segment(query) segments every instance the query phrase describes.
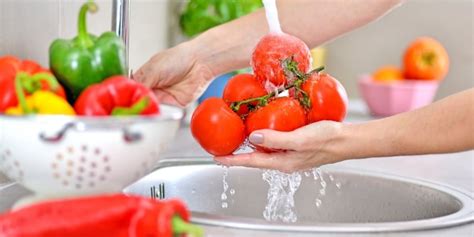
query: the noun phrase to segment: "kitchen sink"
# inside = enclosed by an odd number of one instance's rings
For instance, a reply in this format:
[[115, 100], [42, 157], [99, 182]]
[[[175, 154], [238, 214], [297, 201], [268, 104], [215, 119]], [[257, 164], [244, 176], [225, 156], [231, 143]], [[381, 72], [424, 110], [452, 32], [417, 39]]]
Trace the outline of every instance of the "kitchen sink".
[[[160, 199], [179, 198], [184, 200], [192, 212], [194, 223], [247, 229], [313, 232], [384, 232], [437, 229], [474, 222], [473, 195], [442, 184], [378, 173], [344, 168], [323, 168], [321, 175], [325, 182], [323, 194], [320, 176], [317, 180], [307, 173], [301, 176], [301, 184], [294, 196], [294, 211], [297, 217], [297, 222], [270, 221], [263, 219], [263, 213], [267, 202], [268, 183], [262, 179], [262, 170], [239, 167], [228, 168], [226, 179], [229, 188], [224, 191], [223, 178], [226, 169], [216, 165], [209, 159], [201, 158], [197, 159], [178, 159], [162, 161], [155, 171], [124, 190], [127, 193], [142, 195]], [[221, 197], [225, 193], [226, 198]]]

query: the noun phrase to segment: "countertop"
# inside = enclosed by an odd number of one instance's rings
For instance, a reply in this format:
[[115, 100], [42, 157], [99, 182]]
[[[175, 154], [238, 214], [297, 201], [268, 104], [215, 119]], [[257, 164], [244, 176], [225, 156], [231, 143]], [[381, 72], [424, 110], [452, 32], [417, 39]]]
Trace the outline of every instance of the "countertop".
[[[450, 185], [465, 191], [474, 195], [474, 150], [465, 152], [448, 154], [398, 157], [380, 158], [376, 158], [361, 160], [347, 161], [331, 165], [335, 167], [348, 167], [394, 174], [401, 176], [410, 177], [442, 183]], [[328, 236], [332, 237], [347, 236], [405, 236], [410, 237], [433, 236], [474, 236], [474, 223], [444, 229], [425, 231], [394, 233], [354, 234], [308, 233], [292, 233], [260, 231], [244, 230], [210, 226], [204, 226], [207, 236], [255, 236], [268, 237], [273, 236], [277, 237], [304, 236]], [[204, 156], [209, 156], [192, 138], [188, 127], [185, 124], [179, 131], [173, 144], [163, 156], [165, 158], [172, 158]], [[373, 119], [366, 111], [364, 104], [360, 101], [351, 101], [349, 111], [349, 115], [346, 121], [353, 123], [367, 121]], [[10, 182], [0, 174], [0, 188]], [[6, 202], [11, 202], [6, 196], [0, 197], [0, 206]]]

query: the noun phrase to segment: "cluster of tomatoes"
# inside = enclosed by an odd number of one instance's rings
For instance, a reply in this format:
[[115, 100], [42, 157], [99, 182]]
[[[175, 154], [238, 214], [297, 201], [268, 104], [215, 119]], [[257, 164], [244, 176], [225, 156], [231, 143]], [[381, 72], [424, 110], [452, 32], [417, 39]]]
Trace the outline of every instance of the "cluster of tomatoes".
[[[195, 111], [191, 121], [191, 131], [194, 137], [207, 152], [216, 156], [230, 155], [237, 150], [249, 135], [254, 131], [262, 129], [270, 129], [280, 131], [291, 131], [308, 124], [324, 120], [342, 121], [346, 115], [347, 95], [342, 85], [335, 79], [328, 74], [318, 72], [323, 69], [318, 69], [310, 72], [311, 58], [308, 47], [299, 39], [293, 36], [285, 34], [269, 34], [261, 39], [254, 51], [251, 63], [255, 74], [239, 74], [230, 79], [224, 90], [223, 98], [210, 98], [201, 103]], [[262, 147], [255, 147], [263, 151], [271, 151]], [[285, 93], [288, 96], [280, 96]]]

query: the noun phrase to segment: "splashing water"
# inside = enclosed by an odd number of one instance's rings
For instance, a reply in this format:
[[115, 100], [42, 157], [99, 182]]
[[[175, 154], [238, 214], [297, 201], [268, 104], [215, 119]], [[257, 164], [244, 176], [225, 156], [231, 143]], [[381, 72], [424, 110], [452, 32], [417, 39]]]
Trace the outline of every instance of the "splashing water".
[[297, 216], [294, 209], [295, 205], [294, 196], [295, 193], [298, 189], [301, 183], [302, 178], [301, 174], [296, 172], [291, 174], [282, 173], [282, 172], [274, 170], [265, 170], [262, 175], [263, 180], [265, 180], [269, 185], [269, 189], [267, 195], [267, 204], [263, 213], [263, 217], [268, 221], [275, 221], [280, 220], [286, 223], [293, 223], [297, 221]]
[[228, 204], [226, 200], [227, 200], [227, 194], [226, 194], [229, 187], [228, 182], [227, 184], [228, 169], [230, 168], [226, 167], [222, 167], [224, 168], [223, 181], [223, 193], [221, 195], [222, 204], [221, 205], [223, 209], [228, 208]]

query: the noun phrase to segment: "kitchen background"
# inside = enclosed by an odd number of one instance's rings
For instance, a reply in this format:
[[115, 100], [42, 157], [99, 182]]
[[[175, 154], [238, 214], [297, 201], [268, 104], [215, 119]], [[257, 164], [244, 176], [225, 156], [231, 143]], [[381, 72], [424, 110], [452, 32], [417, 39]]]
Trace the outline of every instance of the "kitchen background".
[[[407, 44], [417, 36], [431, 36], [441, 41], [448, 51], [451, 59], [451, 67], [448, 76], [442, 83], [437, 95], [438, 99], [470, 87], [474, 86], [474, 58], [473, 39], [474, 31], [473, 22], [474, 0], [407, 0], [405, 4], [380, 20], [325, 44], [327, 51], [327, 70], [342, 82], [351, 98], [359, 98], [356, 81], [359, 74], [370, 72], [385, 64], [400, 64], [401, 55]], [[0, 0], [0, 55], [11, 54], [36, 60], [47, 66], [47, 50], [50, 42], [57, 37], [71, 38], [75, 33], [76, 14], [83, 0]], [[187, 1], [175, 0], [131, 0], [130, 57], [131, 68], [136, 69], [155, 53], [165, 49], [183, 40], [178, 23], [178, 16], [181, 6]], [[111, 0], [99, 0], [100, 12], [88, 16], [90, 32], [98, 33], [111, 28]], [[318, 24], [318, 19], [314, 19], [314, 24]]]

